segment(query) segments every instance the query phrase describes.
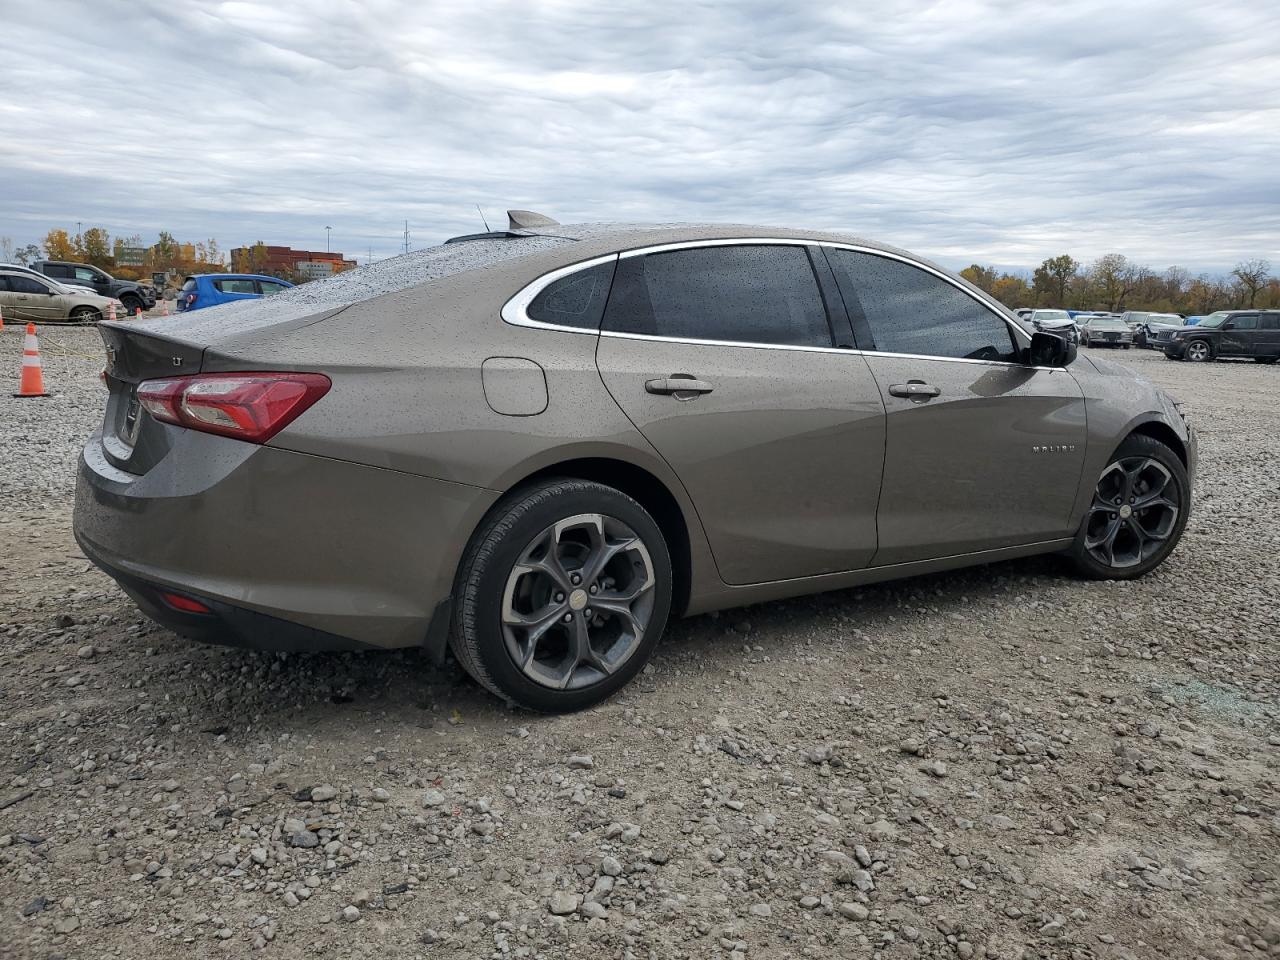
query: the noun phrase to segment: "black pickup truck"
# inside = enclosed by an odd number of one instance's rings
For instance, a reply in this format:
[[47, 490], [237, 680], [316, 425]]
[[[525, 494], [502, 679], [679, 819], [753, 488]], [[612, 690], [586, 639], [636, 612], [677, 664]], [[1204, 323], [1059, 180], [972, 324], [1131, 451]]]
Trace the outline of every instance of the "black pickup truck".
[[30, 263], [30, 268], [62, 283], [89, 288], [101, 295], [120, 300], [129, 315], [133, 315], [136, 310], [149, 310], [156, 304], [156, 293], [151, 287], [137, 282], [117, 279], [99, 268], [88, 264], [62, 261], [40, 260]]

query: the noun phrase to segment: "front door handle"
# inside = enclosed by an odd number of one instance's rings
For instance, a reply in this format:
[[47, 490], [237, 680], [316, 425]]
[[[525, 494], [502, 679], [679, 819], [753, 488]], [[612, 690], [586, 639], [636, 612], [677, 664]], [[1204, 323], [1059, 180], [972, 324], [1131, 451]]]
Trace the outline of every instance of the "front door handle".
[[651, 394], [666, 395], [674, 395], [678, 399], [693, 399], [695, 396], [712, 392], [712, 385], [704, 381], [687, 376], [675, 375], [667, 378], [646, 380], [645, 385], [645, 391]]
[[891, 396], [907, 398], [917, 402], [923, 402], [940, 395], [941, 391], [938, 387], [931, 385], [919, 380], [911, 380], [904, 384], [894, 384], [889, 387], [889, 392]]

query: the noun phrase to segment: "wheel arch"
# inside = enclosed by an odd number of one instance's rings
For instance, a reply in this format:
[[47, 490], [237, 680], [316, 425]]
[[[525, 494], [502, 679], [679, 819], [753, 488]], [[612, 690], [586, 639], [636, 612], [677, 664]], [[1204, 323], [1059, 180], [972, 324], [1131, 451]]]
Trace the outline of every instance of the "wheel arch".
[[1134, 435], [1144, 435], [1161, 443], [1173, 450], [1185, 468], [1189, 466], [1188, 454], [1185, 442], [1171, 426], [1161, 420], [1151, 419], [1137, 424], [1125, 435], [1125, 439]]
[[605, 456], [585, 456], [545, 465], [508, 486], [507, 494], [552, 478], [568, 477], [591, 481], [615, 488], [640, 503], [655, 520], [667, 541], [673, 570], [672, 616], [680, 616], [688, 605], [693, 583], [693, 562], [690, 523], [681, 502], [664, 481], [646, 468], [628, 461]]

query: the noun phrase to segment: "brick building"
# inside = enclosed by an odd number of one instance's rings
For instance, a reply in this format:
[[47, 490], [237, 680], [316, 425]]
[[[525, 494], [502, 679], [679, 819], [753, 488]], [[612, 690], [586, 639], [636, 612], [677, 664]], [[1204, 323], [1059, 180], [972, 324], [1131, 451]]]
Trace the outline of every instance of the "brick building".
[[325, 252], [298, 250], [285, 246], [259, 246], [235, 248], [230, 252], [232, 270], [236, 272], [277, 274], [282, 273], [296, 274], [309, 278], [321, 277], [351, 269], [357, 266], [356, 260], [346, 260], [341, 252]]

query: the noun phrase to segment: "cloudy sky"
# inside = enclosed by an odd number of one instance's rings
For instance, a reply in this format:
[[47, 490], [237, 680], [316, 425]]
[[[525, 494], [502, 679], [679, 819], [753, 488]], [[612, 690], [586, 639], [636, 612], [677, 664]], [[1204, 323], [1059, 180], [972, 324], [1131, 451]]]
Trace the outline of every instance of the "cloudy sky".
[[114, 235], [170, 230], [183, 240], [216, 237], [224, 249], [258, 240], [322, 250], [329, 224], [334, 248], [362, 258], [398, 253], [405, 218], [417, 247], [480, 228], [477, 202], [496, 226], [507, 207], [532, 208], [562, 220], [709, 220], [846, 229], [961, 265], [973, 261], [1026, 266], [1066, 250], [1084, 261], [1114, 249], [1147, 264], [1215, 270], [1254, 256], [1280, 262], [1280, 5], [1250, 0], [1192, 4], [1121, 2], [892, 3], [728, 2], [471, 2], [147, 0], [19, 3], [5, 2], [0, 47], [0, 234], [20, 244], [39, 240], [51, 226], [102, 225]]

